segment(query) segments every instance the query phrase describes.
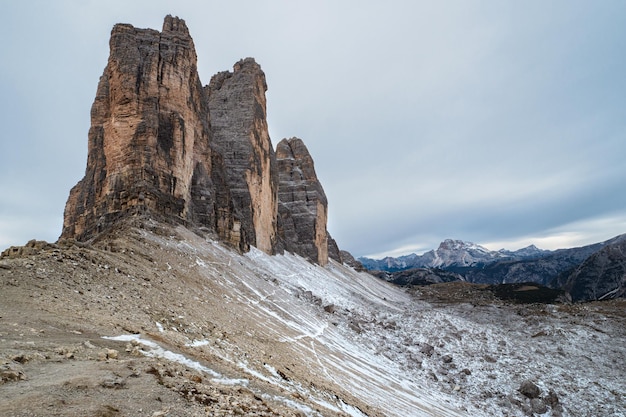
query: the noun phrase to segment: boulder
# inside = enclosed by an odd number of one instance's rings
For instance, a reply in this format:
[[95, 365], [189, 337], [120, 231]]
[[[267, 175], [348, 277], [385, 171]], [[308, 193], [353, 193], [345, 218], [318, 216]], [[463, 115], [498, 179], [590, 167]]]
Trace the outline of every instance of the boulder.
[[526, 380], [522, 382], [518, 391], [525, 396], [532, 399], [534, 398], [538, 398], [540, 394], [540, 390], [538, 386], [531, 381], [530, 380]]

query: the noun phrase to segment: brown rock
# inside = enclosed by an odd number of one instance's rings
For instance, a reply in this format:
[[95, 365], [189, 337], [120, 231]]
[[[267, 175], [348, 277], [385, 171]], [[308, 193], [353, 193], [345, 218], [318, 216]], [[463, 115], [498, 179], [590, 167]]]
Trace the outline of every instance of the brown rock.
[[56, 249], [59, 247], [57, 245], [48, 243], [49, 242], [34, 240], [34, 239], [29, 241], [23, 246], [12, 246], [6, 249], [0, 254], [0, 258], [15, 258], [26, 257], [37, 254], [43, 251], [48, 250]]
[[72, 190], [66, 205], [62, 238], [88, 239], [125, 214], [146, 212], [180, 222], [195, 220], [213, 226], [212, 212], [205, 209], [213, 203], [206, 201], [208, 194], [192, 193], [192, 183], [210, 184], [211, 162], [209, 144], [208, 113], [196, 67], [196, 54], [193, 42], [183, 19], [166, 16], [162, 33], [149, 29], [138, 29], [126, 24], [118, 24], [112, 30], [108, 63], [101, 78], [91, 113], [92, 124], [89, 133], [88, 162], [85, 176]]
[[328, 264], [328, 257], [329, 237], [326, 229], [327, 221], [327, 198], [315, 172], [313, 160], [302, 140], [297, 138], [283, 139], [277, 146], [276, 157], [278, 162], [280, 183], [278, 197], [279, 201], [278, 210], [280, 221], [279, 233], [283, 241], [285, 250], [298, 254], [314, 262], [324, 265]]
[[[149, 29], [139, 29], [127, 24], [117, 24], [111, 32], [109, 60], [99, 83], [91, 114], [86, 175], [71, 191], [66, 204], [61, 242], [89, 241], [125, 217], [140, 216], [183, 225], [215, 235], [221, 240], [245, 252], [251, 245], [271, 254], [288, 249], [324, 266], [330, 257], [341, 261], [340, 250], [326, 232], [327, 200], [315, 174], [312, 160], [304, 144], [298, 138], [282, 142], [283, 200], [279, 211], [279, 184], [278, 161], [270, 140], [266, 118], [265, 75], [253, 58], [247, 58], [235, 63], [233, 72], [222, 72], [215, 75], [208, 86], [202, 87], [197, 71], [197, 59], [193, 41], [183, 19], [167, 16], [161, 32]], [[279, 217], [285, 222], [280, 241], [278, 230]]]

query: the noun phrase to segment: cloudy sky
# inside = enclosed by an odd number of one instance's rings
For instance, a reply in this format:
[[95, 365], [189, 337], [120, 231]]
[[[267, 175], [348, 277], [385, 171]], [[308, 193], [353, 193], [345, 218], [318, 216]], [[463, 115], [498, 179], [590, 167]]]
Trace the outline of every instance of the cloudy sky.
[[266, 72], [270, 133], [274, 143], [296, 135], [305, 141], [316, 163], [316, 169], [329, 198], [329, 230], [341, 246], [357, 256], [420, 253], [435, 247], [445, 238], [458, 238], [494, 248], [516, 249], [532, 243], [547, 250], [599, 242], [626, 232], [626, 4], [622, 0], [438, 1], [161, 1], [11, 0], [1, 2], [0, 58], [0, 249], [36, 238], [55, 242], [61, 231], [63, 208], [70, 189], [84, 175], [90, 107], [108, 56], [108, 40], [112, 26], [119, 22], [159, 29], [166, 13], [185, 19], [196, 44], [201, 79], [206, 85], [215, 72], [230, 69], [240, 58], [253, 56]]

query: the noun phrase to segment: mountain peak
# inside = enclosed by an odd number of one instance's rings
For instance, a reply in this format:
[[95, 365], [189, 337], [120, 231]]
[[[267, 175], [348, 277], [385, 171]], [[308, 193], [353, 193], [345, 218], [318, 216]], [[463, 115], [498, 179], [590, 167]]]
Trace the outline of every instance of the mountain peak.
[[477, 250], [485, 252], [489, 252], [489, 250], [475, 243], [456, 239], [446, 239], [440, 243], [438, 250]]
[[543, 256], [551, 252], [542, 250], [533, 245], [517, 251], [509, 251], [502, 249], [498, 251], [492, 251], [475, 243], [458, 239], [446, 239], [441, 242], [436, 250], [431, 250], [421, 255], [413, 254], [396, 258], [390, 257], [380, 260], [373, 260], [366, 258], [359, 258], [363, 265], [369, 269], [377, 270], [394, 271], [412, 268], [435, 268], [466, 267], [491, 263], [498, 260], [507, 259], [523, 259], [534, 257]]
[[[292, 187], [291, 181], [280, 181], [277, 159], [270, 139], [266, 111], [266, 79], [260, 65], [252, 58], [244, 58], [233, 65], [233, 72], [224, 71], [214, 76], [209, 86], [202, 87], [197, 71], [197, 58], [194, 44], [184, 20], [168, 15], [164, 20], [162, 32], [150, 29], [139, 29], [127, 24], [116, 24], [111, 35], [109, 61], [100, 80], [91, 113], [91, 126], [88, 137], [88, 158], [85, 176], [71, 191], [66, 204], [62, 237], [87, 242], [127, 217], [141, 216], [184, 226], [211, 235], [243, 252], [254, 246], [269, 254], [289, 251], [323, 264], [327, 263], [329, 250], [338, 258], [339, 250], [326, 233], [326, 198], [314, 172], [312, 159], [300, 139], [292, 145], [307, 156], [299, 159], [299, 170], [312, 172], [308, 179], [316, 198], [311, 200], [309, 191], [297, 195], [304, 200], [283, 204], [279, 215], [279, 196], [281, 187]], [[298, 224], [297, 243], [280, 235], [281, 223], [286, 218]], [[315, 209], [302, 210], [311, 201], [315, 201]], [[308, 223], [315, 224], [315, 228], [301, 226]]]
[[189, 31], [185, 22], [183, 19], [169, 15], [167, 15], [164, 19], [162, 30], [164, 32], [178, 32], [186, 36], [189, 36]]

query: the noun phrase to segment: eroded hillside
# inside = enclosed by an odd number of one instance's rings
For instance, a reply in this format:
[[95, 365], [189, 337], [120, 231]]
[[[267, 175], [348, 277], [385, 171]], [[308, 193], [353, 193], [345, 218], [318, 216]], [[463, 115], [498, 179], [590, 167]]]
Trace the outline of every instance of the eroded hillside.
[[[322, 268], [294, 255], [271, 256], [254, 249], [244, 255], [185, 230], [148, 221], [124, 224], [87, 246], [69, 241], [30, 250], [35, 253], [0, 260], [0, 343], [1, 361], [0, 409], [12, 416], [41, 415], [239, 415], [461, 416], [524, 415], [545, 410], [547, 415], [624, 415], [626, 385], [623, 380], [626, 353], [623, 299], [600, 304], [531, 306], [506, 305], [470, 284], [442, 284], [412, 294], [337, 263]], [[538, 399], [517, 391], [525, 381], [539, 387]]]

